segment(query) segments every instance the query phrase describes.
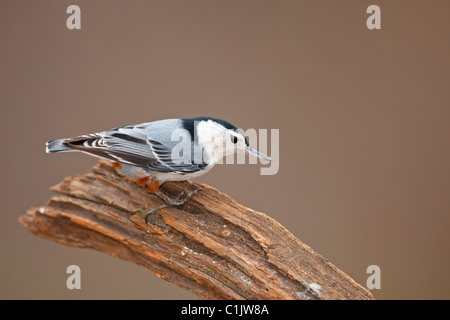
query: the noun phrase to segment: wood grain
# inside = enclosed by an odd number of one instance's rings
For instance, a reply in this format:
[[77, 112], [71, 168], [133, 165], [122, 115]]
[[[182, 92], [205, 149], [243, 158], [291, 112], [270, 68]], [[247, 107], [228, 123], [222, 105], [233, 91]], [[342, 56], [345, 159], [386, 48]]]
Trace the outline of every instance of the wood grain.
[[86, 174], [70, 176], [51, 189], [59, 194], [51, 198], [46, 205], [28, 210], [19, 220], [27, 229], [36, 235], [68, 246], [94, 249], [145, 267], [160, 277], [205, 299], [373, 299], [372, 294], [308, 246], [295, 237], [285, 228], [267, 215], [242, 206], [229, 197], [213, 188], [188, 181], [164, 184], [161, 190], [167, 194], [174, 196], [186, 187], [189, 192], [201, 187], [201, 191], [181, 207], [166, 208], [151, 216], [148, 225], [143, 220], [148, 210], [164, 203], [161, 199], [142, 188], [120, 177], [109, 162], [101, 161]]

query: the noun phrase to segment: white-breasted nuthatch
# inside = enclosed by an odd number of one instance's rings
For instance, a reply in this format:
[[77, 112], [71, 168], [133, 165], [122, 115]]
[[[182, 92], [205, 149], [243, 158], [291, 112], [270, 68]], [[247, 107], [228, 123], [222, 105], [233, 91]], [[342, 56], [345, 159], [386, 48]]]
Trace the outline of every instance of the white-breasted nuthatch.
[[249, 146], [248, 141], [242, 131], [227, 121], [209, 117], [199, 117], [187, 119], [169, 119], [156, 121], [135, 125], [123, 126], [97, 133], [84, 135], [78, 137], [52, 140], [46, 143], [46, 153], [52, 153], [74, 151], [80, 151], [112, 162], [117, 171], [128, 179], [147, 189], [150, 192], [154, 192], [161, 196], [170, 205], [180, 205], [186, 202], [197, 190], [186, 196], [184, 200], [172, 200], [158, 192], [159, 186], [167, 181], [181, 181], [198, 177], [206, 173], [226, 156], [236, 153], [246, 153], [270, 161], [270, 158]]

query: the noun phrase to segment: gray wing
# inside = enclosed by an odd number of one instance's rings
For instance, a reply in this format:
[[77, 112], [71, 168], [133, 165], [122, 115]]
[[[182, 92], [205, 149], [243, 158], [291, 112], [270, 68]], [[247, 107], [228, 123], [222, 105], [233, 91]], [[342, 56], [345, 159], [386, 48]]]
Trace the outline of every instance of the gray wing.
[[62, 142], [63, 146], [75, 149], [103, 158], [110, 160], [141, 167], [158, 172], [174, 172], [185, 173], [194, 172], [199, 170], [207, 165], [204, 161], [197, 161], [193, 156], [195, 146], [190, 139], [172, 139], [172, 133], [177, 130], [181, 129], [178, 119], [168, 119], [131, 126], [119, 127], [99, 133], [83, 136], [72, 139], [67, 139]]

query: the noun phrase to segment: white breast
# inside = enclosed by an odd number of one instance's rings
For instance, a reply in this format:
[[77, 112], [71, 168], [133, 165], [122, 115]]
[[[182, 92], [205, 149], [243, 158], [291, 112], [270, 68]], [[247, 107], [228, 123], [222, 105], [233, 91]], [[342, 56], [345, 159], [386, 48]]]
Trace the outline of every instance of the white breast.
[[215, 163], [211, 163], [202, 170], [195, 172], [183, 174], [170, 172], [168, 173], [152, 173], [152, 175], [158, 179], [161, 183], [168, 181], [183, 181], [193, 179], [203, 175], [210, 171], [213, 167]]
[[197, 139], [200, 146], [204, 148], [205, 152], [205, 157], [208, 159], [204, 159], [206, 163], [218, 163], [224, 156], [224, 127], [211, 120], [200, 122], [197, 126]]

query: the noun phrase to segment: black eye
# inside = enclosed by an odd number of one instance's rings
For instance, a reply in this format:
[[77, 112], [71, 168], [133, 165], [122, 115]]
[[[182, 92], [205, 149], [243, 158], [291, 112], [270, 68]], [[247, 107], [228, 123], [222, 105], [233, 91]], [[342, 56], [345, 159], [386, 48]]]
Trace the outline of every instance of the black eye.
[[232, 135], [231, 136], [231, 140], [235, 145], [238, 141], [238, 138], [236, 136]]

